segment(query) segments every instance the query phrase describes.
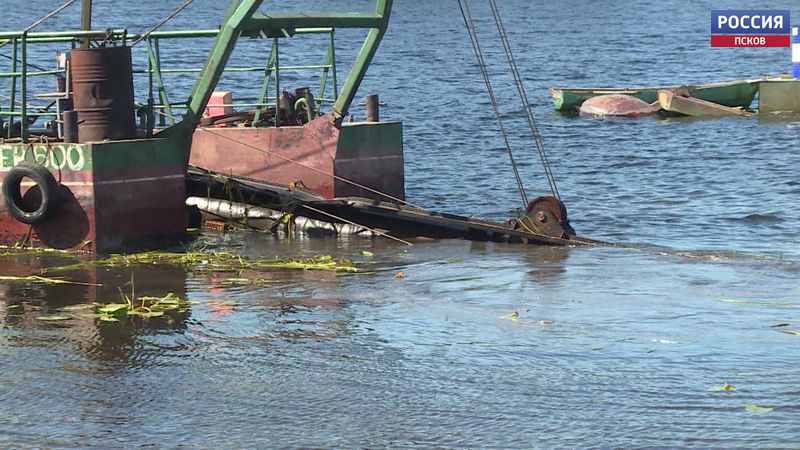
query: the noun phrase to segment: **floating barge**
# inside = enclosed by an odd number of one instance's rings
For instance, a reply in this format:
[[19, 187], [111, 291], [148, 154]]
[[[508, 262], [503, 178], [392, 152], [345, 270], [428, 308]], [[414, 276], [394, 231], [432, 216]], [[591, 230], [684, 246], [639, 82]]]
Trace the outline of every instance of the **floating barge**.
[[[185, 235], [186, 215], [180, 206], [184, 190], [184, 178], [189, 141], [185, 136], [149, 138], [138, 134], [135, 128], [130, 48], [126, 46], [124, 32], [81, 31], [53, 33], [0, 32], [0, 42], [9, 43], [15, 56], [19, 54], [20, 64], [12, 61], [11, 84], [11, 101], [7, 109], [0, 112], [6, 123], [0, 143], [0, 181], [4, 200], [0, 206], [0, 245], [27, 243], [61, 249], [75, 249], [100, 252], [125, 251], [175, 244]], [[53, 133], [55, 127], [45, 130], [32, 128], [32, 118], [54, 114], [46, 111], [30, 112], [28, 105], [32, 78], [38, 76], [54, 76], [63, 73], [71, 88], [47, 96], [56, 98], [60, 128], [71, 135]], [[57, 43], [72, 51], [69, 67], [59, 71], [31, 71], [26, 60], [31, 46], [45, 43]], [[75, 107], [72, 111], [73, 123], [65, 123], [63, 106], [68, 102]], [[106, 47], [76, 48], [84, 40], [105, 43]]]
[[[225, 25], [218, 34], [186, 107], [184, 118], [155, 135], [147, 123], [136, 129], [130, 44], [130, 37], [125, 30], [37, 33], [25, 31], [0, 33], [0, 43], [11, 49], [10, 71], [0, 75], [10, 86], [9, 105], [0, 111], [3, 132], [0, 138], [0, 180], [3, 196], [0, 206], [0, 245], [32, 244], [61, 249], [76, 249], [101, 253], [131, 251], [179, 244], [186, 231], [185, 180], [192, 135], [247, 19], [253, 16], [261, 0], [245, 0], [232, 9]], [[30, 47], [48, 45], [71, 54], [57, 70], [45, 70], [28, 62]], [[41, 85], [60, 86], [57, 93], [34, 93], [33, 89]], [[39, 108], [29, 104], [36, 99], [54, 99], [50, 106]], [[57, 79], [58, 83], [35, 83], [42, 77]], [[38, 128], [31, 126], [41, 118], [53, 118]], [[84, 27], [91, 13], [84, 9]]]

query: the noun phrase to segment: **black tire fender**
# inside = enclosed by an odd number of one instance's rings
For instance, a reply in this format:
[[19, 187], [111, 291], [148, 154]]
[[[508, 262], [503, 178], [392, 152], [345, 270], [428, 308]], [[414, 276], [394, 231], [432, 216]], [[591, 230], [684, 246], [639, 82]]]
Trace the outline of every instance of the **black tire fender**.
[[[3, 179], [2, 190], [4, 205], [13, 218], [27, 224], [36, 224], [46, 219], [57, 204], [58, 184], [51, 172], [42, 165], [30, 162], [23, 162], [8, 171]], [[41, 195], [41, 203], [35, 211], [27, 211], [23, 206], [21, 183], [24, 178], [29, 178], [38, 185]]]

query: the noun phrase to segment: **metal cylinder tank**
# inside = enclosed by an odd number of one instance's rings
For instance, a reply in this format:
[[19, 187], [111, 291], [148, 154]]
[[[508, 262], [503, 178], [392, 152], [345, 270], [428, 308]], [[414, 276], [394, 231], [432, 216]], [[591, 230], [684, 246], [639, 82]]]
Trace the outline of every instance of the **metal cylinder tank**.
[[71, 67], [74, 108], [78, 116], [78, 135], [81, 142], [133, 139], [136, 135], [131, 55], [130, 47], [121, 46], [71, 50]]

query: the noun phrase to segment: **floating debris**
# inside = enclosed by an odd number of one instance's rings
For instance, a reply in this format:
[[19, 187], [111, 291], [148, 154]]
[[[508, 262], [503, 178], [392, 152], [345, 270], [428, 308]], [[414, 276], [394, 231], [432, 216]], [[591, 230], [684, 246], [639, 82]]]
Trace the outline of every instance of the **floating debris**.
[[762, 407], [754, 404], [750, 404], [745, 407], [746, 411], [751, 413], [758, 414], [765, 414], [774, 411], [774, 408], [766, 407]]
[[35, 318], [38, 319], [36, 320], [49, 322], [54, 321], [63, 321], [70, 320], [73, 318], [69, 316], [53, 315], [46, 315], [44, 316], [39, 316]]
[[788, 330], [775, 330], [782, 333], [796, 336], [800, 336], [800, 332], [796, 331]]
[[361, 252], [361, 256], [364, 257], [370, 257], [374, 256], [374, 253], [365, 250]]
[[768, 301], [748, 300], [726, 299], [719, 299], [720, 302], [738, 304], [758, 305], [763, 306], [771, 306], [790, 307], [794, 306], [790, 302], [774, 301]]
[[724, 383], [724, 384], [716, 386], [709, 387], [706, 391], [713, 392], [718, 392], [722, 391], [729, 392], [736, 390], [736, 386], [726, 383]]
[[50, 278], [32, 275], [30, 276], [0, 276], [0, 281], [16, 281], [31, 282], [45, 284], [67, 284], [87, 286], [102, 286], [98, 284], [75, 281], [59, 278]]
[[399, 272], [395, 274], [393, 278], [396, 280], [401, 280], [406, 278], [406, 276], [403, 272]]

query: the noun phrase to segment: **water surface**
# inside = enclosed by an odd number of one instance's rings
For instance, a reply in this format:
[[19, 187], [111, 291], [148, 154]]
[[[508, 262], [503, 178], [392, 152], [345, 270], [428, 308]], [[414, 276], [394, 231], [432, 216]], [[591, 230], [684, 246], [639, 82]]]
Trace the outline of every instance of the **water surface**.
[[[598, 6], [576, 1], [552, 3], [509, 0], [500, 4], [561, 191], [576, 229], [583, 235], [632, 245], [638, 248], [540, 248], [452, 241], [421, 242], [409, 247], [381, 240], [341, 239], [278, 240], [260, 233], [204, 234], [211, 248], [255, 256], [298, 257], [324, 253], [353, 259], [365, 273], [341, 276], [321, 271], [261, 273], [261, 285], [230, 285], [231, 276], [171, 266], [78, 269], [61, 275], [104, 286], [56, 286], [11, 282], [0, 284], [0, 446], [76, 447], [177, 446], [222, 447], [677, 447], [794, 447], [799, 439], [798, 336], [779, 331], [800, 331], [798, 311], [800, 118], [795, 116], [692, 120], [580, 120], [551, 113], [545, 88], [557, 85], [653, 85], [750, 78], [787, 71], [790, 59], [788, 49], [710, 49], [708, 42], [708, 9], [753, 7], [746, 2], [614, 2]], [[396, 1], [392, 24], [359, 94], [378, 92], [387, 103], [382, 117], [404, 121], [408, 200], [434, 209], [502, 220], [519, 206], [513, 180], [455, 3], [410, 1]], [[133, 274], [139, 295], [174, 293], [196, 303], [171, 321], [101, 325], [76, 313], [73, 307], [95, 301], [116, 301]], [[484, 4], [472, 5], [530, 197], [547, 187], [526, 133]], [[99, 27], [127, 25], [134, 31], [146, 30], [182, 2], [96, 2]], [[213, 28], [225, 13], [216, 1], [198, 0], [169, 28]], [[59, 256], [0, 257], [0, 274], [25, 275], [70, 261]], [[21, 29], [54, 6], [53, 2], [9, 0], [7, 26]], [[359, 44], [357, 32], [339, 32], [340, 79]], [[329, 0], [292, 5], [291, 9], [369, 9], [370, 2]], [[202, 45], [172, 49], [175, 63], [196, 63], [206, 55]], [[290, 58], [319, 60], [324, 51], [306, 52], [289, 46]], [[235, 77], [224, 81], [238, 93], [258, 86]], [[49, 323], [35, 319], [46, 314], [76, 315], [70, 321]], [[191, 88], [191, 76], [172, 81], [177, 91]], [[747, 412], [751, 404], [774, 409], [765, 415]], [[800, 15], [794, 2], [770, 3]], [[235, 60], [242, 65], [267, 58], [262, 54]], [[737, 387], [731, 392], [708, 391], [726, 382]], [[79, 23], [74, 10], [64, 19]], [[275, 2], [262, 10], [284, 9]]]

